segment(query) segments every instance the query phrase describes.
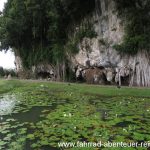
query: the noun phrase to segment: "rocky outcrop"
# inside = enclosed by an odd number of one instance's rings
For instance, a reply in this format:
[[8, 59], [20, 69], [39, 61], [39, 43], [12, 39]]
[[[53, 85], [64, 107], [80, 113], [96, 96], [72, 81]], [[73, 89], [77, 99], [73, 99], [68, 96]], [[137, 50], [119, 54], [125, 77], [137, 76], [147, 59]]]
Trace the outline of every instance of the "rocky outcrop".
[[40, 79], [55, 80], [55, 76], [56, 76], [54, 67], [51, 64], [43, 62], [44, 63], [39, 63], [38, 65], [34, 66], [31, 67], [31, 69], [27, 69], [24, 67], [23, 66], [22, 62], [21, 57], [17, 56], [15, 56], [15, 59], [16, 71], [19, 77], [19, 78], [24, 79], [34, 78], [35, 79]]
[[98, 84], [106, 84], [106, 80], [107, 82], [106, 77], [106, 70], [104, 68], [100, 68], [94, 67], [95, 68], [91, 68], [84, 70], [83, 75], [83, 76], [85, 79], [87, 83]]
[[[113, 47], [114, 45], [122, 42], [124, 34], [125, 21], [121, 20], [118, 16], [116, 11], [115, 4], [112, 0], [96, 0], [96, 7], [97, 5], [96, 11], [90, 20], [92, 22], [96, 32], [98, 36], [95, 38], [89, 39], [91, 38], [84, 38], [80, 44], [79, 45], [79, 53], [72, 57], [72, 63], [76, 66], [80, 66], [80, 71], [83, 66], [83, 68], [87, 66], [87, 61], [91, 68], [93, 66], [100, 67], [104, 67], [107, 71], [109, 67], [110, 68], [114, 68], [113, 69], [115, 73], [115, 77], [109, 71], [107, 76], [106, 74], [107, 81], [111, 82], [111, 81], [115, 79], [116, 83], [121, 84], [123, 84], [133, 86], [145, 86], [149, 87], [150, 85], [150, 57], [148, 53], [146, 51], [142, 50], [138, 52], [135, 56], [127, 55], [118, 53]], [[109, 79], [107, 78], [109, 75]]]
[[21, 57], [20, 57], [17, 55], [15, 55], [15, 63], [14, 61], [15, 64], [17, 73], [23, 70], [23, 67]]
[[[75, 74], [77, 80], [81, 80], [86, 81], [89, 83], [104, 84], [108, 83], [113, 85], [115, 83], [120, 85], [137, 86], [141, 86], [150, 87], [150, 55], [144, 50], [139, 51], [136, 55], [132, 56], [132, 55], [121, 54], [114, 49], [113, 46], [122, 42], [125, 33], [125, 29], [126, 20], [118, 17], [118, 13], [116, 10], [115, 2], [112, 0], [96, 0], [96, 7], [95, 11], [92, 16], [89, 16], [83, 20], [83, 22], [86, 20], [92, 24], [96, 33], [97, 33], [97, 37], [91, 38], [84, 38], [79, 44], [79, 51], [76, 55], [72, 55], [68, 57], [70, 62], [69, 67], [71, 67]], [[52, 66], [51, 64], [39, 62], [39, 64], [31, 68], [33, 69], [29, 71], [32, 72], [36, 78], [54, 78], [58, 75], [59, 79], [60, 70], [62, 69], [65, 75], [65, 69], [64, 65], [57, 64], [58, 67]], [[22, 63], [20, 57], [16, 56], [16, 66], [18, 73], [23, 71]], [[73, 30], [78, 29], [79, 25]]]
[[17, 76], [22, 79], [29, 79], [31, 77], [30, 74], [31, 72], [23, 67], [22, 60], [20, 56], [15, 54], [15, 60], [16, 72]]
[[40, 79], [55, 80], [55, 77], [56, 75], [54, 67], [50, 64], [46, 63], [39, 63], [38, 65], [34, 66], [32, 66], [32, 72], [35, 76], [35, 78]]

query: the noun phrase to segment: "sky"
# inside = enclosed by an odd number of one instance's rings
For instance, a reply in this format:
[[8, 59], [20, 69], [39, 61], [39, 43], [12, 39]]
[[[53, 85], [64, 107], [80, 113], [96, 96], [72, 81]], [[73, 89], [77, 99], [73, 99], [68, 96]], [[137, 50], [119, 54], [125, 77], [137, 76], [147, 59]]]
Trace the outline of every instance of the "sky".
[[[6, 53], [3, 51], [1, 52], [0, 53], [0, 66], [2, 66], [4, 68], [8, 69], [15, 68], [15, 66], [14, 62], [15, 58], [13, 52], [9, 51]], [[8, 0], [0, 0], [0, 11], [2, 11], [4, 6], [4, 3]]]
[[8, 0], [0, 0], [0, 11], [2, 11], [4, 6], [4, 3]]
[[14, 65], [15, 58], [13, 52], [9, 51], [6, 53], [3, 51], [1, 52], [0, 53], [0, 66], [2, 66], [4, 68], [8, 69], [15, 68], [15, 63]]

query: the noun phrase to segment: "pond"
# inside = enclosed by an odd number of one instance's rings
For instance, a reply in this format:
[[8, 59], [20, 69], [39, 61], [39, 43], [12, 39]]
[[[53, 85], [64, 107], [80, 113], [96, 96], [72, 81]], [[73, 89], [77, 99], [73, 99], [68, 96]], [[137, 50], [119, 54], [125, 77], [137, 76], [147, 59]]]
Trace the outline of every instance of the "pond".
[[[46, 86], [39, 86], [32, 88], [26, 88], [5, 94], [0, 95], [0, 150], [47, 150], [68, 149], [70, 148], [58, 148], [58, 142], [75, 142], [79, 141], [94, 142], [108, 142], [106, 141], [116, 142], [120, 141], [125, 142], [135, 142], [150, 141], [150, 98], [136, 97], [125, 96], [127, 97], [119, 96], [112, 96], [92, 95], [60, 90], [53, 90]], [[101, 149], [105, 149], [103, 146]], [[90, 148], [92, 150], [95, 148]]]

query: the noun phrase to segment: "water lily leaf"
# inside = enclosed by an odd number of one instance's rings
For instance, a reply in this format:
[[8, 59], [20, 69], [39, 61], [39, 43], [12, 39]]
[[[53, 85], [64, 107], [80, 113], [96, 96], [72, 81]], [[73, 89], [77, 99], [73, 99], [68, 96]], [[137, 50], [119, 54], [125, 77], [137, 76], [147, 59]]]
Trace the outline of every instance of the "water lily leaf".
[[0, 146], [2, 146], [6, 144], [7, 144], [7, 142], [1, 141], [0, 142]]
[[28, 139], [32, 140], [36, 139], [35, 138], [34, 134], [28, 134], [27, 137]]

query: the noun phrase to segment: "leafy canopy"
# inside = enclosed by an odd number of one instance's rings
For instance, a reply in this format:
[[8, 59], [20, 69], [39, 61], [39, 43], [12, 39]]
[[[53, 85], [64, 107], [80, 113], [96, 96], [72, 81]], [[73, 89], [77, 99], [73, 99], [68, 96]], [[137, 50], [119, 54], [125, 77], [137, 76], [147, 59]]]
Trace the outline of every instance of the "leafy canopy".
[[78, 22], [92, 11], [94, 7], [95, 3], [93, 0], [85, 0], [87, 1], [79, 0], [22, 0], [8, 0], [5, 6], [3, 13], [0, 17], [0, 38], [1, 44], [0, 49], [3, 50], [3, 49], [8, 50], [10, 46], [15, 52], [18, 55], [22, 58], [24, 66], [28, 68], [33, 65], [37, 64], [39, 62], [43, 61], [47, 61], [51, 63], [55, 63], [58, 61], [62, 61], [66, 54], [64, 47], [68, 39], [68, 29], [70, 25]]
[[127, 20], [126, 24], [124, 40], [122, 44], [113, 46], [119, 51], [131, 54], [135, 54], [140, 50], [145, 50], [150, 51], [150, 10], [150, 1], [148, 0], [115, 0], [118, 12], [119, 12], [119, 15]]

